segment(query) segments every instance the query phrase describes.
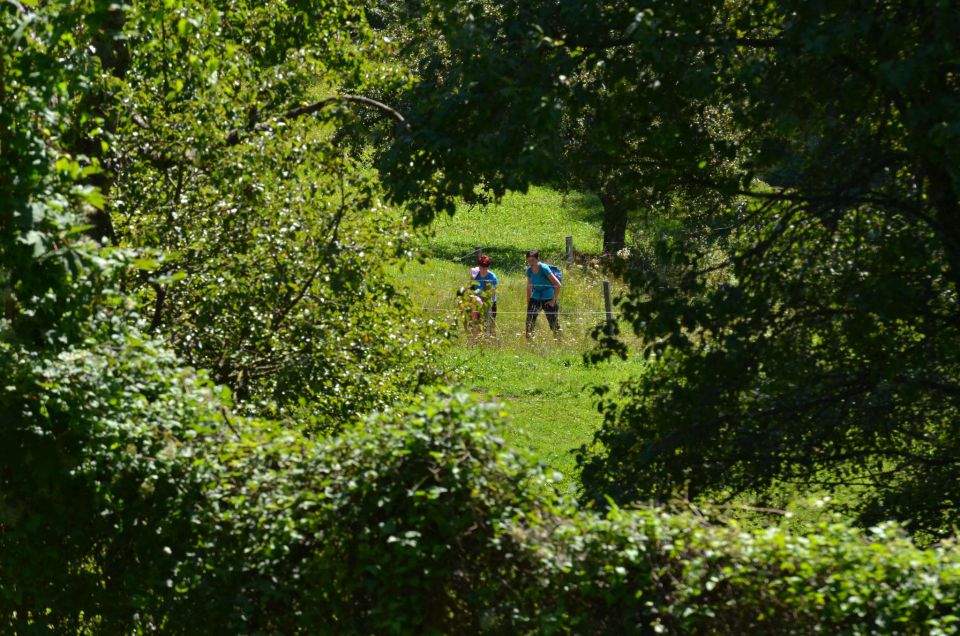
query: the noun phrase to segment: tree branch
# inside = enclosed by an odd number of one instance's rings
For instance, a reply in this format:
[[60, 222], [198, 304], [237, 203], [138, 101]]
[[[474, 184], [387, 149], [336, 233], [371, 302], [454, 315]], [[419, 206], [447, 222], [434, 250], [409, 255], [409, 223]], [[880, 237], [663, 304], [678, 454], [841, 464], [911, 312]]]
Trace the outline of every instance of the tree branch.
[[[364, 96], [348, 94], [343, 94], [325, 98], [312, 104], [291, 109], [280, 115], [278, 119], [282, 121], [292, 120], [302, 116], [312, 114], [330, 106], [347, 102], [355, 103], [375, 108], [386, 114], [401, 124], [406, 124], [406, 120], [403, 115], [391, 107], [377, 100]], [[228, 135], [226, 144], [229, 146], [235, 145], [240, 142], [242, 131], [234, 128]], [[271, 124], [262, 122], [253, 126], [248, 132], [255, 132], [267, 130]]]
[[406, 123], [405, 119], [399, 112], [387, 105], [377, 100], [364, 96], [348, 94], [344, 94], [336, 96], [329, 97], [319, 101], [311, 105], [295, 108], [288, 111], [281, 118], [285, 120], [292, 119], [304, 115], [311, 114], [320, 110], [327, 106], [341, 102], [351, 102], [365, 105], [378, 109], [387, 114], [400, 123]]
[[163, 310], [166, 298], [166, 289], [158, 283], [152, 282], [150, 286], [153, 286], [156, 294], [154, 305], [154, 310], [150, 325], [147, 332], [148, 334], [153, 335], [161, 325]]

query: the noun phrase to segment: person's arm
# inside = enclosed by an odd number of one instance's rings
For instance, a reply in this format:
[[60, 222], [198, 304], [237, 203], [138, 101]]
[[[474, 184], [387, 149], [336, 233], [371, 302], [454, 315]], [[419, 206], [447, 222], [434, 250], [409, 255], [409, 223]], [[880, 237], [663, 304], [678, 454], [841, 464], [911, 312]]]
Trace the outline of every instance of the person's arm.
[[530, 278], [528, 277], [526, 293], [526, 298], [528, 305], [532, 294], [532, 282]]
[[554, 295], [553, 300], [555, 304], [558, 300], [561, 286], [561, 284], [554, 274], [550, 273], [547, 276], [554, 289]]

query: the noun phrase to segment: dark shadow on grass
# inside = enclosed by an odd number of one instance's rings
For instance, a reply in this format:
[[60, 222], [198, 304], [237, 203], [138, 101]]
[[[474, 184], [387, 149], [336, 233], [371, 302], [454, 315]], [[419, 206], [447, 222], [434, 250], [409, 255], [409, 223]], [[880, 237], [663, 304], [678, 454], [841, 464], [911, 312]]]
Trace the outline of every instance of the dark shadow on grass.
[[[514, 274], [524, 272], [526, 267], [526, 248], [520, 248], [513, 246], [492, 245], [483, 247], [483, 253], [493, 258], [492, 271]], [[464, 243], [447, 243], [442, 246], [430, 247], [425, 250], [428, 257], [446, 261], [460, 263], [467, 269], [476, 265], [473, 251], [475, 246]], [[563, 267], [564, 261], [564, 246], [554, 250], [540, 249], [542, 261]], [[530, 248], [535, 249], [537, 245]]]
[[563, 210], [568, 217], [573, 220], [599, 225], [602, 220], [602, 206], [598, 197], [594, 193], [580, 192], [568, 192], [563, 194], [562, 203]]

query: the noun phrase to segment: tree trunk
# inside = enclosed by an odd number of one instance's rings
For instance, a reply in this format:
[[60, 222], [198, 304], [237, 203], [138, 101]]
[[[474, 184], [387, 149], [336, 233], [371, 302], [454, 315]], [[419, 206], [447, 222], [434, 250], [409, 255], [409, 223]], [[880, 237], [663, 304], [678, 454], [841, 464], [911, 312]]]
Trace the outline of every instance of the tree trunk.
[[[130, 64], [130, 56], [126, 41], [116, 37], [123, 30], [125, 22], [125, 12], [117, 5], [98, 12], [89, 17], [87, 26], [93, 33], [91, 43], [95, 53], [100, 60], [103, 71], [121, 79], [125, 77]], [[87, 234], [99, 243], [117, 242], [109, 210], [109, 191], [112, 185], [112, 178], [102, 146], [100, 135], [93, 137], [84, 134], [73, 143], [76, 152], [98, 160], [104, 169], [101, 173], [90, 175], [83, 180], [88, 184], [97, 187], [107, 202], [104, 209], [90, 209], [87, 216], [91, 227]], [[111, 96], [101, 88], [94, 88], [83, 99], [83, 110], [101, 118], [103, 122], [102, 129], [109, 135], [116, 131], [117, 117]]]
[[625, 246], [625, 237], [627, 225], [627, 211], [622, 199], [614, 193], [607, 191], [600, 193], [599, 197], [603, 206], [602, 224], [603, 238], [603, 255], [614, 255]]
[[956, 289], [960, 292], [960, 202], [953, 186], [953, 182], [950, 174], [938, 166], [929, 163], [925, 166], [928, 186], [927, 192], [937, 213], [937, 230], [942, 240], [947, 263], [947, 275], [953, 282]]

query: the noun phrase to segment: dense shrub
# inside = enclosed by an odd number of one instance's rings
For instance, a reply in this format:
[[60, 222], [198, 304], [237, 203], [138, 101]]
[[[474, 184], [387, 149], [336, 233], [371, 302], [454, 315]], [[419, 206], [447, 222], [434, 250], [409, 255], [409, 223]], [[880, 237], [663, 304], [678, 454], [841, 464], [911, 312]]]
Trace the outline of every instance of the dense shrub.
[[[499, 435], [500, 410], [460, 394], [431, 397], [422, 405], [381, 415], [321, 444], [271, 424], [229, 419], [234, 429], [220, 434], [227, 414], [209, 388], [167, 365], [164, 353], [144, 344], [123, 363], [108, 355], [71, 352], [43, 368], [49, 395], [31, 415], [36, 425], [4, 428], [4, 512], [0, 559], [4, 579], [3, 620], [8, 629], [72, 633], [86, 626], [94, 630], [178, 633], [549, 633], [553, 632], [718, 633], [954, 633], [954, 608], [960, 600], [960, 556], [952, 547], [920, 550], [890, 526], [865, 533], [840, 525], [822, 525], [806, 535], [708, 525], [698, 517], [655, 510], [615, 510], [605, 515], [580, 511], [553, 490], [544, 471], [507, 449]], [[32, 434], [48, 440], [47, 445], [19, 443]]]
[[0, 631], [11, 633], [43, 632], [76, 633], [83, 625], [102, 633], [120, 633], [136, 622], [147, 628], [152, 624], [147, 616], [134, 620], [140, 608], [165, 604], [174, 567], [176, 553], [196, 539], [196, 517], [204, 504], [201, 484], [208, 482], [217, 465], [206, 462], [205, 444], [224, 423], [214, 388], [178, 365], [174, 356], [146, 341], [136, 342], [128, 334], [87, 346], [70, 347], [52, 356], [37, 356], [0, 345], [0, 371], [6, 385], [0, 393], [0, 556]]
[[508, 449], [499, 436], [500, 409], [456, 394], [435, 396], [418, 407], [387, 413], [317, 446], [286, 433], [265, 443], [229, 443], [224, 478], [208, 494], [220, 508], [207, 522], [213, 543], [201, 569], [190, 563], [183, 600], [192, 609], [172, 612], [165, 624], [176, 631], [205, 631], [305, 633], [762, 633], [953, 633], [960, 593], [960, 555], [951, 547], [921, 551], [893, 526], [862, 532], [840, 524], [824, 524], [801, 536], [776, 529], [747, 531], [732, 525], [712, 526], [692, 514], [671, 514], [658, 509], [616, 510], [604, 515], [581, 511], [555, 492], [543, 471]]
[[164, 622], [171, 631], [316, 633], [643, 632], [694, 633], [951, 633], [960, 594], [960, 558], [952, 549], [919, 550], [892, 526], [863, 533], [839, 524], [823, 525], [800, 537], [777, 529], [748, 531], [732, 526], [709, 526], [697, 517], [654, 510], [616, 510], [606, 515], [578, 511], [554, 492], [543, 472], [506, 448], [498, 435], [499, 410], [456, 394], [430, 400], [420, 407], [386, 414], [317, 446], [288, 433], [227, 444], [223, 477], [206, 495], [219, 504], [206, 513], [207, 552], [203, 559], [182, 564], [183, 608], [168, 614]]

